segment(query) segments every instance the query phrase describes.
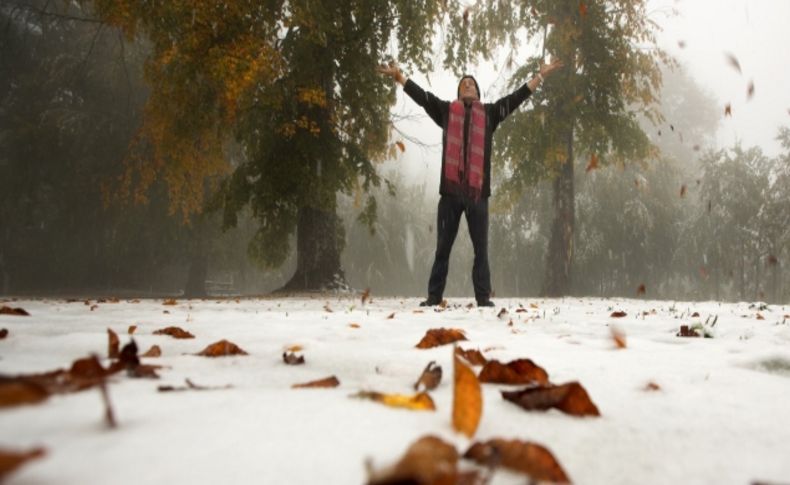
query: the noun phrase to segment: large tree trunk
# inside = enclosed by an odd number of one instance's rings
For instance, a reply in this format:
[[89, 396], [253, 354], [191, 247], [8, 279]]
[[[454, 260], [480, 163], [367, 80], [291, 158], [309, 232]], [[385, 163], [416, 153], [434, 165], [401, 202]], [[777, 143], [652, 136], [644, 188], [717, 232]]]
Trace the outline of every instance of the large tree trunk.
[[566, 144], [567, 158], [561, 166], [553, 184], [554, 208], [554, 215], [547, 255], [542, 293], [545, 296], [552, 297], [563, 296], [569, 294], [571, 283], [571, 269], [573, 254], [573, 240], [575, 216], [574, 165], [573, 142], [573, 130], [571, 129], [567, 136]]
[[278, 292], [318, 291], [348, 288], [340, 262], [340, 257], [344, 243], [344, 229], [341, 220], [333, 210], [324, 210], [302, 206], [299, 211], [297, 225], [297, 266], [294, 275]]

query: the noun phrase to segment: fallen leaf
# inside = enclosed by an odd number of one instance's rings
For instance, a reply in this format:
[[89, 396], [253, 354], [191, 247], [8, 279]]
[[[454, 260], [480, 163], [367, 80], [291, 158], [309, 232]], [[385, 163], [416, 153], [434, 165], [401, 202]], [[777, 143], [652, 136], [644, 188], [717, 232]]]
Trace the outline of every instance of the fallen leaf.
[[130, 325], [128, 328], [128, 335], [133, 335], [137, 328], [137, 325]]
[[28, 316], [31, 316], [27, 311], [22, 308], [14, 308], [7, 306], [3, 305], [0, 309], [0, 315]]
[[324, 307], [325, 312], [332, 313], [333, 311], [330, 306], [329, 303], [330, 302], [327, 302]]
[[284, 362], [288, 365], [300, 365], [305, 363], [305, 360], [303, 356], [298, 356], [292, 352], [284, 352], [282, 356]]
[[218, 357], [236, 355], [247, 355], [249, 354], [235, 344], [227, 340], [223, 339], [208, 346], [196, 355], [211, 357]]
[[756, 319], [759, 320], [763, 320], [765, 319], [763, 315], [762, 315], [758, 312], [756, 315]]
[[725, 116], [732, 116], [732, 111], [730, 102], [725, 105], [725, 110], [724, 112]]
[[644, 390], [647, 391], [655, 391], [662, 390], [660, 386], [654, 382], [650, 381], [645, 385]]
[[681, 325], [679, 331], [676, 335], [676, 336], [683, 337], [699, 337], [701, 336], [696, 330], [691, 328], [690, 329], [688, 325]]
[[742, 72], [740, 64], [738, 60], [732, 53], [726, 52], [725, 51], [725, 56], [729, 64], [740, 74], [742, 74]]
[[627, 313], [623, 311], [615, 311], [610, 314], [610, 317], [615, 318], [619, 318], [626, 317], [627, 315]]
[[504, 307], [498, 312], [497, 317], [501, 319], [502, 318], [508, 315], [508, 311]]
[[485, 365], [488, 361], [480, 351], [476, 349], [471, 349], [465, 350], [459, 347], [455, 347], [455, 354], [463, 358], [472, 365]]
[[49, 397], [50, 393], [45, 387], [31, 380], [28, 380], [23, 377], [19, 378], [0, 376], [0, 408], [8, 407], [12, 407], [25, 404], [34, 404], [45, 400]]
[[470, 447], [463, 456], [474, 461], [483, 466], [495, 466], [500, 465], [513, 471], [524, 473], [530, 477], [530, 483], [535, 482], [570, 483], [569, 479], [562, 467], [548, 449], [538, 444], [516, 440], [493, 439], [486, 442], [477, 442]]
[[393, 313], [392, 313], [385, 318], [387, 319], [393, 319], [395, 315], [394, 311]]
[[747, 100], [749, 100], [753, 97], [755, 90], [755, 88], [753, 80], [750, 80], [750, 81], [747, 88]]
[[699, 312], [696, 312], [696, 311], [692, 313], [691, 317], [698, 317], [700, 316]]
[[626, 337], [624, 331], [616, 326], [612, 325], [610, 328], [612, 338], [615, 344], [618, 349], [622, 349], [626, 348]]
[[409, 447], [405, 454], [395, 465], [379, 471], [370, 472], [367, 482], [368, 485], [419, 484], [444, 485], [459, 484], [457, 467], [458, 455], [456, 448], [437, 437], [428, 435], [420, 438]]
[[332, 388], [340, 386], [340, 382], [334, 375], [329, 377], [322, 379], [300, 384], [295, 384], [290, 387], [294, 388]]
[[405, 152], [405, 145], [402, 141], [398, 141], [395, 143], [402, 153]]
[[488, 361], [480, 372], [479, 377], [480, 382], [488, 383], [509, 384], [513, 385], [520, 384], [548, 384], [548, 373], [542, 368], [529, 359], [518, 359], [504, 364], [496, 360]]
[[161, 351], [160, 347], [157, 345], [153, 345], [149, 350], [139, 356], [142, 357], [160, 357], [162, 352]]
[[531, 303], [530, 302], [529, 307], [533, 309], [537, 309], [540, 307], [535, 303]]
[[432, 329], [428, 330], [423, 338], [416, 346], [416, 348], [425, 349], [448, 344], [467, 339], [462, 330], [451, 328], [440, 328], [438, 329]]
[[288, 352], [300, 352], [303, 350], [303, 346], [298, 344], [294, 345], [292, 345], [285, 348], [284, 350]]
[[679, 40], [678, 43], [679, 48], [683, 49], [684, 48], [686, 47], [686, 42], [683, 40]]
[[119, 357], [120, 346], [120, 342], [118, 336], [112, 329], [108, 328], [107, 330], [108, 334], [108, 358], [114, 359]]
[[384, 404], [390, 407], [410, 409], [411, 410], [435, 410], [435, 405], [429, 394], [422, 392], [413, 395], [391, 394], [385, 394], [373, 391], [362, 391], [351, 396], [354, 398], [367, 399]]
[[420, 385], [422, 385], [424, 391], [434, 390], [440, 384], [442, 377], [442, 367], [437, 365], [435, 361], [431, 361], [424, 369], [420, 377], [413, 387], [415, 391], [419, 390]]
[[590, 160], [586, 168], [586, 172], [589, 172], [598, 168], [598, 158], [595, 154], [591, 154]]
[[37, 448], [26, 452], [17, 452], [4, 449], [0, 449], [0, 482], [4, 481], [10, 474], [30, 460], [41, 458], [45, 455], [45, 450], [42, 448]]
[[0, 328], [0, 340], [4, 339], [8, 336], [9, 332], [6, 328], [2, 328], [1, 330]]
[[161, 366], [141, 364], [138, 355], [138, 348], [134, 339], [130, 339], [130, 342], [125, 345], [120, 352], [119, 361], [110, 366], [109, 373], [116, 372], [125, 368], [129, 377], [136, 378], [151, 378], [158, 379], [159, 375], [156, 372]]
[[526, 410], [547, 410], [551, 408], [555, 408], [563, 412], [576, 416], [600, 416], [600, 412], [592, 401], [584, 388], [577, 381], [560, 385], [549, 384], [538, 387], [532, 387], [517, 391], [502, 391], [503, 398], [516, 404]]
[[474, 436], [482, 415], [483, 400], [480, 383], [474, 372], [461, 361], [458, 357], [454, 355], [454, 377], [452, 418], [453, 428], [470, 438]]
[[641, 296], [646, 294], [646, 288], [644, 284], [640, 284], [638, 288], [637, 289], [637, 296]]
[[163, 301], [163, 305], [172, 306], [177, 305], [177, 301], [175, 299], [171, 298], [170, 299], [166, 299]]
[[165, 328], [154, 331], [153, 334], [158, 335], [168, 335], [174, 338], [179, 339], [191, 339], [196, 337], [187, 331], [175, 326], [170, 326]]
[[351, 328], [355, 328], [356, 329], [360, 328], [360, 325], [356, 323], [350, 323], [347, 325]]

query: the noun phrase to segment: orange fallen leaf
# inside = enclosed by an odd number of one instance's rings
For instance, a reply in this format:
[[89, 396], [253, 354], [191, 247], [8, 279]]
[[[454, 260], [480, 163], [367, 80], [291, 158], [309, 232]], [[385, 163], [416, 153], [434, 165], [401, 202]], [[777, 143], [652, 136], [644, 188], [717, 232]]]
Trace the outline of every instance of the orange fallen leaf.
[[304, 356], [298, 356], [292, 352], [283, 352], [282, 356], [284, 363], [288, 365], [301, 365], [305, 363]]
[[725, 110], [724, 112], [725, 116], [732, 116], [732, 111], [730, 102], [725, 105]]
[[623, 311], [615, 311], [610, 314], [610, 317], [615, 318], [619, 318], [626, 317], [627, 315], [627, 313]]
[[763, 320], [765, 319], [763, 315], [758, 312], [756, 315], [756, 319], [759, 320]]
[[476, 349], [471, 349], [465, 350], [459, 347], [456, 347], [455, 354], [463, 358], [468, 362], [473, 365], [485, 365], [488, 361], [480, 351]]
[[615, 344], [618, 349], [622, 349], [626, 348], [626, 337], [624, 331], [616, 326], [612, 325], [610, 328], [612, 338]]
[[196, 355], [211, 357], [218, 357], [234, 355], [247, 355], [249, 354], [232, 342], [223, 339], [208, 346]]
[[535, 303], [531, 303], [530, 302], [529, 307], [533, 309], [537, 309], [539, 308], [537, 304]]
[[661, 389], [659, 385], [654, 382], [650, 381], [645, 385], [644, 390], [647, 391], [657, 391]]
[[351, 328], [355, 328], [356, 329], [360, 328], [360, 325], [356, 323], [350, 323], [347, 325]]
[[547, 410], [551, 408], [555, 408], [563, 412], [576, 416], [600, 416], [600, 412], [592, 401], [584, 388], [576, 381], [561, 385], [550, 384], [538, 387], [527, 388], [519, 391], [502, 391], [503, 398], [516, 404], [526, 410]]
[[31, 379], [29, 380], [24, 377], [18, 378], [0, 377], [0, 408], [17, 406], [25, 404], [34, 404], [48, 399], [50, 392], [42, 385]]
[[418, 348], [425, 349], [448, 344], [458, 341], [467, 340], [462, 330], [450, 328], [451, 329], [441, 328], [437, 329], [432, 329], [428, 330], [423, 338], [416, 346]]
[[172, 306], [177, 305], [177, 301], [175, 299], [171, 298], [170, 299], [166, 299], [163, 301], [163, 305]]
[[454, 376], [453, 399], [452, 421], [454, 429], [462, 433], [470, 438], [474, 435], [481, 419], [483, 402], [480, 384], [473, 371], [462, 362], [458, 357], [454, 355]]
[[586, 172], [589, 172], [598, 168], [598, 158], [595, 154], [591, 154], [590, 160], [586, 168]]
[[298, 344], [294, 345], [292, 345], [285, 348], [285, 351], [290, 352], [300, 352], [303, 350], [303, 346]]
[[0, 309], [0, 315], [28, 316], [31, 316], [27, 311], [22, 308], [14, 308], [7, 306], [3, 305]]
[[562, 467], [550, 451], [539, 444], [517, 440], [492, 439], [486, 442], [477, 442], [470, 447], [463, 456], [476, 462], [481, 465], [490, 467], [500, 465], [513, 471], [524, 473], [530, 477], [530, 482], [570, 483], [569, 479]]
[[42, 448], [37, 448], [26, 452], [17, 452], [4, 449], [0, 449], [0, 481], [4, 481], [10, 474], [30, 460], [41, 458], [45, 455], [45, 450]]
[[398, 141], [395, 143], [402, 153], [405, 152], [405, 145], [402, 141]]
[[175, 326], [171, 326], [165, 328], [154, 331], [153, 334], [158, 335], [168, 335], [174, 338], [179, 339], [191, 339], [196, 337], [187, 331]]
[[133, 335], [137, 328], [137, 325], [130, 325], [128, 328], [128, 335]]
[[480, 382], [488, 383], [513, 384], [548, 384], [548, 375], [546, 371], [529, 359], [519, 359], [503, 364], [496, 360], [488, 361], [480, 372], [479, 376]]
[[437, 437], [428, 435], [420, 438], [410, 446], [403, 457], [394, 465], [385, 469], [371, 472], [367, 481], [367, 485], [419, 484], [444, 485], [460, 484], [457, 467], [458, 455], [456, 448]]
[[384, 404], [390, 407], [414, 410], [435, 410], [435, 405], [429, 394], [422, 392], [412, 395], [392, 394], [386, 394], [373, 391], [362, 391], [351, 396], [354, 398], [367, 399]]
[[422, 385], [424, 391], [429, 391], [435, 389], [441, 381], [442, 377], [442, 367], [437, 365], [435, 361], [431, 361], [424, 369], [420, 377], [413, 387], [415, 391], [419, 390], [420, 385]]
[[120, 347], [120, 342], [118, 336], [112, 329], [108, 328], [107, 330], [108, 334], [108, 358], [114, 359], [119, 357]]
[[332, 388], [340, 386], [340, 382], [334, 375], [329, 377], [317, 380], [299, 384], [295, 384], [290, 387], [294, 388]]
[[161, 348], [157, 345], [153, 345], [149, 350], [144, 353], [139, 356], [141, 357], [160, 357], [162, 353]]

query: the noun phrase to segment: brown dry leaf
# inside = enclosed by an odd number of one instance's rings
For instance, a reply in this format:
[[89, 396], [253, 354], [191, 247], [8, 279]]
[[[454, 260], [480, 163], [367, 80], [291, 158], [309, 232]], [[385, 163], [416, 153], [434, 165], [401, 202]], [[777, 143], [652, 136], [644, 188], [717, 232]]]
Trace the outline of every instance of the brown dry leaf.
[[294, 345], [292, 345], [285, 348], [284, 350], [288, 352], [299, 352], [303, 350], [303, 346], [298, 344]]
[[22, 308], [14, 308], [4, 305], [0, 309], [0, 315], [26, 316], [31, 316], [28, 312]]
[[732, 116], [732, 111], [730, 102], [725, 105], [725, 110], [724, 112], [725, 116]]
[[157, 345], [153, 345], [149, 350], [144, 353], [139, 356], [141, 357], [160, 357], [162, 353], [161, 348]]
[[511, 392], [502, 391], [503, 398], [514, 403], [527, 410], [546, 410], [553, 408], [575, 416], [600, 416], [600, 412], [592, 401], [584, 388], [577, 381], [560, 385], [550, 384]]
[[612, 338], [615, 344], [617, 349], [622, 349], [626, 348], [626, 336], [623, 330], [613, 325], [610, 328]]
[[300, 365], [305, 363], [304, 356], [298, 356], [293, 352], [284, 352], [282, 355], [283, 361], [288, 365]]
[[17, 452], [4, 449], [0, 449], [0, 482], [4, 481], [10, 474], [30, 460], [41, 458], [45, 455], [45, 450], [42, 448], [37, 448], [26, 452]]
[[395, 143], [398, 148], [399, 150], [400, 148], [401, 153], [405, 152], [405, 145], [402, 141], [398, 141]]
[[637, 289], [637, 296], [642, 296], [646, 294], [646, 289], [645, 284], [640, 284], [638, 288]]
[[422, 385], [424, 391], [430, 391], [437, 388], [442, 378], [442, 367], [437, 365], [435, 361], [431, 361], [425, 368], [417, 382], [413, 386], [415, 391], [419, 390], [420, 385]]
[[687, 325], [681, 325], [679, 331], [676, 335], [676, 336], [683, 337], [699, 337], [701, 336], [696, 330], [691, 328]]
[[367, 399], [384, 404], [390, 407], [410, 409], [411, 410], [435, 410], [435, 405], [431, 397], [426, 392], [421, 392], [413, 395], [391, 394], [386, 394], [373, 391], [362, 391], [356, 394], [350, 396], [354, 398]]
[[195, 338], [195, 336], [179, 327], [174, 326], [170, 326], [165, 328], [154, 331], [153, 334], [158, 335], [168, 335], [174, 338], [179, 339], [190, 339]]
[[546, 384], [549, 382], [547, 372], [542, 368], [529, 359], [519, 359], [503, 364], [496, 360], [488, 361], [480, 372], [479, 376], [480, 382], [488, 383], [511, 384]]
[[249, 354], [235, 344], [227, 340], [223, 339], [208, 346], [196, 355], [211, 357], [218, 357], [236, 355], [247, 355]]
[[465, 350], [459, 347], [456, 347], [455, 354], [463, 358], [473, 366], [481, 365], [485, 365], [488, 361], [481, 352], [477, 349], [471, 349]]
[[325, 312], [332, 313], [333, 311], [330, 306], [329, 303], [330, 302], [327, 302], [324, 307]]
[[595, 154], [591, 154], [590, 160], [586, 168], [586, 172], [590, 173], [589, 172], [598, 168], [598, 158]]
[[137, 325], [130, 325], [128, 328], [128, 335], [133, 335], [137, 328]]
[[0, 408], [16, 406], [26, 404], [34, 404], [45, 400], [49, 397], [50, 393], [45, 387], [32, 380], [28, 380], [23, 377], [19, 378], [0, 376]]
[[170, 299], [166, 299], [163, 301], [163, 305], [172, 306], [177, 305], [177, 301], [175, 299], [171, 298]]
[[581, 17], [585, 17], [587, 14], [588, 7], [587, 6], [584, 2], [580, 2], [579, 5], [579, 10]]
[[438, 329], [432, 329], [428, 330], [423, 338], [416, 346], [417, 348], [424, 349], [440, 346], [467, 339], [462, 330], [450, 328], [440, 328]]
[[8, 336], [9, 332], [6, 328], [2, 328], [1, 330], [0, 328], [0, 340], [4, 339]]
[[360, 325], [356, 323], [350, 323], [347, 325], [351, 328], [358, 329], [360, 328]]
[[645, 385], [644, 390], [647, 391], [655, 391], [662, 390], [660, 386], [654, 382], [650, 381]]
[[508, 314], [508, 310], [504, 307], [498, 312], [497, 317], [501, 319], [502, 318], [507, 316]]
[[476, 462], [481, 465], [490, 467], [500, 465], [511, 470], [529, 475], [531, 481], [559, 483], [570, 483], [569, 479], [562, 467], [550, 451], [539, 444], [517, 440], [492, 439], [486, 442], [478, 442], [473, 444], [463, 456]]
[[729, 64], [740, 74], [742, 74], [742, 72], [740, 64], [738, 60], [732, 53], [726, 52], [725, 51], [725, 56]]
[[120, 342], [118, 336], [112, 329], [108, 328], [107, 330], [108, 334], [108, 358], [114, 359], [119, 357], [120, 347]]
[[394, 312], [392, 313], [385, 318], [387, 319], [394, 319], [395, 314]]
[[622, 318], [627, 316], [627, 313], [623, 311], [615, 311], [610, 314], [610, 317], [615, 318]]
[[753, 80], [750, 80], [750, 81], [747, 88], [747, 100], [751, 100], [754, 94], [755, 90], [755, 88]]
[[758, 312], [756, 315], [756, 319], [759, 320], [763, 320], [765, 319], [763, 315]]
[[415, 484], [446, 485], [458, 484], [460, 478], [457, 470], [458, 454], [455, 447], [437, 437], [428, 435], [420, 438], [410, 446], [403, 457], [394, 465], [385, 469], [371, 472], [368, 478], [367, 485]]
[[362, 302], [363, 306], [370, 297], [370, 288], [366, 288], [362, 294], [361, 297], [361, 304]]
[[775, 255], [771, 254], [769, 254], [767, 258], [767, 261], [768, 265], [773, 266], [779, 265], [778, 264], [778, 259]]
[[454, 355], [454, 377], [453, 400], [452, 421], [454, 429], [464, 434], [469, 438], [473, 437], [481, 419], [483, 402], [480, 384], [473, 371], [462, 362], [458, 357]]
[[294, 388], [332, 388], [340, 386], [340, 381], [334, 375], [329, 377], [304, 383], [299, 384], [295, 384], [290, 387]]

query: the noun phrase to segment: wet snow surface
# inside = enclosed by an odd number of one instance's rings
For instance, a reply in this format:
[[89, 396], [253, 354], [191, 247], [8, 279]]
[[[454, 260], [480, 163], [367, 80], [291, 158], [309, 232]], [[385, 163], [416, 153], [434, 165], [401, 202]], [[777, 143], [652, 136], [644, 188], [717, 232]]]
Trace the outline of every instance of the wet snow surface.
[[[577, 484], [790, 482], [790, 307], [744, 303], [732, 304], [606, 299], [497, 299], [497, 308], [467, 308], [470, 299], [451, 299], [445, 311], [419, 310], [417, 299], [376, 298], [363, 305], [359, 298], [326, 296], [311, 298], [180, 301], [174, 306], [164, 306], [159, 299], [90, 305], [60, 300], [22, 300], [3, 303], [29, 311], [30, 317], [0, 315], [0, 328], [9, 329], [8, 337], [0, 341], [0, 374], [11, 375], [67, 368], [73, 360], [96, 352], [106, 360], [108, 326], [120, 335], [122, 345], [128, 341], [127, 327], [138, 325], [134, 336], [141, 353], [155, 344], [163, 349], [161, 358], [143, 358], [144, 363], [164, 365], [160, 380], [132, 379], [120, 374], [110, 379], [109, 392], [119, 427], [106, 428], [98, 389], [51, 397], [43, 403], [0, 410], [0, 448], [24, 450], [43, 445], [47, 456], [28, 463], [6, 481], [10, 484], [289, 483], [364, 484], [366, 460], [376, 469], [394, 463], [412, 442], [426, 434], [436, 434], [463, 452], [472, 442], [452, 430], [452, 345], [423, 350], [414, 348], [428, 329], [442, 327], [463, 328], [469, 340], [461, 347], [481, 349], [488, 358], [503, 361], [528, 357], [547, 370], [553, 383], [580, 381], [602, 413], [601, 418], [576, 418], [557, 411], [528, 412], [502, 399], [499, 391], [510, 387], [484, 384], [483, 417], [474, 439], [502, 438], [527, 440], [546, 445]], [[438, 409], [434, 412], [401, 410], [348, 396], [361, 390], [408, 394], [426, 364], [433, 359], [444, 368], [444, 379], [432, 395]], [[232, 341], [250, 354], [245, 356], [210, 358], [193, 355], [221, 338]], [[232, 389], [161, 393], [158, 385], [183, 385], [186, 378], [201, 386], [233, 385]], [[291, 385], [331, 376], [339, 378], [340, 387], [329, 389], [291, 389]], [[285, 347], [302, 345], [306, 365], [288, 367], [281, 358]], [[701, 324], [714, 338], [677, 338], [681, 325]], [[180, 326], [197, 337], [189, 341], [152, 333], [169, 325]], [[627, 336], [627, 349], [616, 349], [608, 326], [616, 324]], [[523, 476], [497, 471], [492, 484], [524, 483]], [[644, 389], [650, 381], [661, 387], [656, 392]], [[627, 313], [622, 319], [609, 316], [615, 310]]]

